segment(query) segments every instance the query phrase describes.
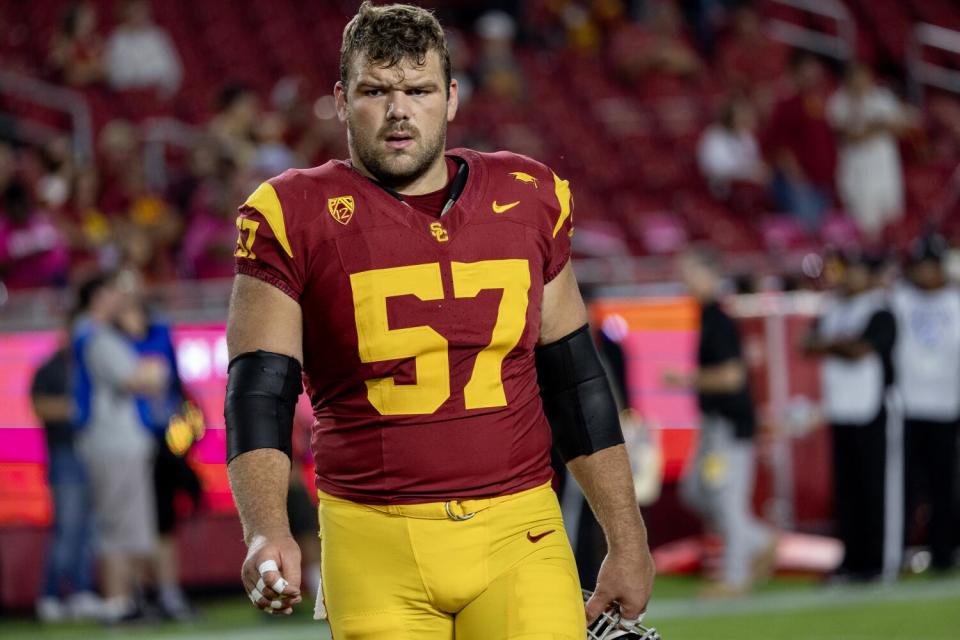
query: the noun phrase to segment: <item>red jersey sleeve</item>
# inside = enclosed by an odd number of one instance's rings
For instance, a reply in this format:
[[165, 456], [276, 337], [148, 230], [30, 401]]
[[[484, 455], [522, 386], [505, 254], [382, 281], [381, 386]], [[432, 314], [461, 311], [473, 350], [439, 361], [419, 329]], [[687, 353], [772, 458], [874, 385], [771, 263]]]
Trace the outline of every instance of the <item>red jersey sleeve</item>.
[[546, 203], [548, 214], [548, 227], [551, 235], [544, 268], [544, 284], [548, 283], [559, 274], [569, 260], [571, 253], [571, 238], [573, 234], [573, 212], [574, 204], [569, 182], [562, 179], [553, 172], [549, 171], [550, 188], [544, 190], [544, 194], [553, 193]]
[[276, 190], [270, 182], [262, 183], [239, 209], [239, 215], [236, 222], [239, 233], [235, 255], [237, 273], [258, 278], [276, 287], [300, 303], [304, 285], [304, 271], [302, 267], [302, 258], [291, 239], [295, 237], [289, 230], [289, 216], [284, 211]]

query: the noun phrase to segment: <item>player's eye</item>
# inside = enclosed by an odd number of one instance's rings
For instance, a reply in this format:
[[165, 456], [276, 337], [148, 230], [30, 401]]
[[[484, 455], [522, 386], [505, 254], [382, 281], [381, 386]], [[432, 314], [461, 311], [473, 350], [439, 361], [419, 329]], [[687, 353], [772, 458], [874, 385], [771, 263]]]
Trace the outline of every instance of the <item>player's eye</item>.
[[367, 89], [362, 93], [369, 97], [377, 97], [383, 95], [383, 91], [380, 89]]
[[428, 91], [425, 89], [417, 88], [409, 89], [406, 93], [411, 96], [422, 96], [427, 95]]

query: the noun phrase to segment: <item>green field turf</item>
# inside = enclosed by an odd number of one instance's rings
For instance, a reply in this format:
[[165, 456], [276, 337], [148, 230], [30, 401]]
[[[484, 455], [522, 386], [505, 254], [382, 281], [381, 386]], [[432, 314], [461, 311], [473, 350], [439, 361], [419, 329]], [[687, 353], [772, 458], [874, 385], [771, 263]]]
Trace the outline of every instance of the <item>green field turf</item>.
[[[729, 602], [704, 602], [694, 596], [703, 583], [689, 578], [659, 577], [647, 621], [659, 629], [666, 640], [960, 640], [960, 574], [938, 579], [913, 578], [893, 586], [863, 587], [824, 587], [811, 581], [782, 579], [770, 583], [753, 596]], [[239, 594], [236, 598], [198, 602], [203, 617], [194, 623], [114, 628], [103, 628], [93, 625], [40, 626], [24, 618], [0, 620], [0, 638], [7, 640], [56, 640], [129, 638], [145, 640], [177, 638], [181, 640], [318, 640], [330, 638], [326, 625], [312, 621], [308, 606], [288, 618], [274, 619], [253, 610]]]

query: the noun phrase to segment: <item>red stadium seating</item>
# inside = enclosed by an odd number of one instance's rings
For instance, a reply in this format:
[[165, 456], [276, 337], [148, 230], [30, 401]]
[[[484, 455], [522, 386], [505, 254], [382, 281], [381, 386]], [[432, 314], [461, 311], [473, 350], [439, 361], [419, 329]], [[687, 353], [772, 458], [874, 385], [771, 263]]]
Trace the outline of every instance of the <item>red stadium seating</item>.
[[[674, 210], [688, 237], [711, 239], [732, 250], [750, 250], [784, 242], [791, 246], [801, 240], [785, 240], [758, 220], [745, 220], [705, 194], [693, 159], [696, 141], [728, 87], [711, 72], [696, 81], [657, 78], [630, 85], [617, 78], [602, 54], [588, 54], [527, 45], [516, 52], [527, 83], [524, 100], [515, 105], [479, 93], [462, 110], [458, 121], [451, 129], [451, 143], [475, 144], [478, 138], [490, 147], [516, 146], [518, 140], [536, 142], [529, 150], [576, 184], [581, 219], [607, 219], [624, 227], [630, 245], [644, 253], [646, 230], [631, 222], [645, 210], [635, 208], [634, 200], [670, 199], [654, 210]], [[225, 81], [244, 81], [265, 96], [279, 77], [296, 74], [308, 77], [318, 87], [332, 86], [338, 75], [337, 60], [342, 25], [355, 3], [279, 0], [269, 3], [239, 3], [226, 0], [167, 0], [153, 3], [155, 19], [168, 30], [181, 55], [185, 70], [183, 87], [174, 101], [161, 101], [150, 93], [115, 96], [102, 89], [86, 90], [97, 128], [117, 116], [137, 120], [167, 114], [200, 124], [214, 114], [216, 93]], [[907, 33], [917, 19], [960, 27], [960, 6], [950, 0], [851, 0], [847, 3], [858, 22], [859, 51], [881, 63], [902, 65]], [[43, 76], [47, 47], [64, 3], [57, 0], [35, 0], [14, 11], [7, 3], [0, 3], [0, 56]], [[943, 185], [949, 162], [943, 161], [930, 166], [912, 164], [906, 179], [912, 218], [920, 215]], [[765, 14], [816, 26], [816, 18], [772, 2], [760, 3]], [[115, 4], [102, 0], [99, 5], [101, 32], [108, 32], [116, 22]], [[48, 122], [50, 116], [34, 108], [15, 104], [18, 114]], [[546, 7], [535, 3], [530, 14], [542, 18]], [[614, 197], [623, 190], [631, 192], [628, 198]]]

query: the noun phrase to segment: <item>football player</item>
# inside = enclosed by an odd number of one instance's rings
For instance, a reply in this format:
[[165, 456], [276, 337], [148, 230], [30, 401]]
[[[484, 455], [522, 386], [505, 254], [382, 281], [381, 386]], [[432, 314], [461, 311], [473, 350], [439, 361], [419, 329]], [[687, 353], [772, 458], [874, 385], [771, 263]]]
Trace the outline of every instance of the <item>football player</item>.
[[[325, 609], [335, 638], [584, 639], [586, 624], [616, 606], [624, 618], [636, 618], [647, 606], [654, 572], [613, 398], [589, 333], [587, 316], [569, 260], [574, 208], [569, 184], [534, 160], [507, 152], [488, 154], [445, 147], [447, 123], [457, 114], [457, 90], [441, 25], [430, 12], [408, 5], [373, 6], [366, 1], [345, 28], [335, 95], [339, 117], [346, 125], [351, 159], [285, 173], [261, 185], [239, 210], [237, 268], [228, 321], [229, 368], [226, 406], [229, 474], [249, 550], [242, 568], [243, 583], [257, 608], [289, 614], [300, 596], [300, 550], [290, 534], [285, 507], [293, 410], [303, 379], [315, 413], [312, 441], [319, 497], [322, 585], [318, 609]], [[610, 548], [585, 612], [576, 569], [551, 483], [550, 444], [557, 445], [604, 528]]]

